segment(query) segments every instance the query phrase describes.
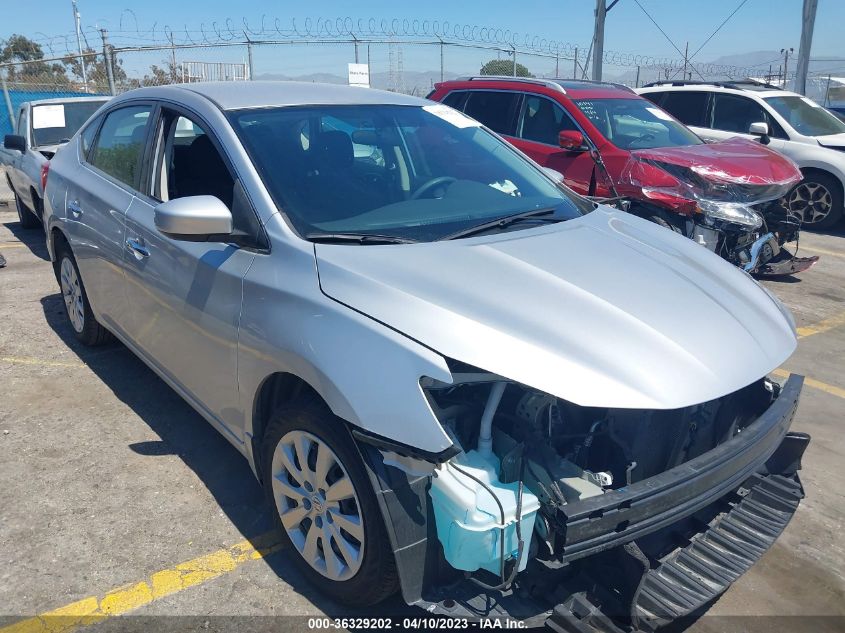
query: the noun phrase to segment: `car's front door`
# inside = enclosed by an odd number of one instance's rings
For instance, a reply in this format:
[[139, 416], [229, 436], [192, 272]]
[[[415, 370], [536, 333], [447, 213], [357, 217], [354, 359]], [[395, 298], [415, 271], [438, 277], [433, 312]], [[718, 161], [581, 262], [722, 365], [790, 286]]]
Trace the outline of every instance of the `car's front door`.
[[244, 215], [254, 213], [219, 149], [219, 144], [208, 134], [208, 126], [194, 116], [163, 107], [150, 145], [148, 184], [128, 209], [124, 254], [127, 300], [132, 312], [129, 336], [140, 352], [163, 372], [203, 411], [237, 439], [241, 439], [242, 422], [237, 413], [237, 341], [243, 279], [255, 256], [256, 250], [219, 241], [195, 242], [173, 239], [157, 231], [154, 219], [156, 204], [185, 196], [212, 195], [220, 199], [232, 210], [235, 228], [249, 232], [255, 225]]
[[[112, 110], [105, 115], [90, 147], [85, 147], [80, 156], [80, 167], [74, 171], [74, 178], [69, 178], [62, 214], [66, 219], [64, 227], [74, 253], [91, 304], [98, 320], [110, 330], [124, 332], [128, 321], [124, 290], [123, 256], [124, 242], [125, 214], [139, 187], [142, 155], [153, 106], [147, 103], [129, 105]], [[89, 126], [82, 135], [86, 144], [92, 130]]]
[[563, 150], [559, 144], [559, 132], [564, 131], [583, 131], [559, 104], [544, 96], [525, 93], [520, 108], [515, 137], [509, 140], [542, 166], [551, 168], [563, 174], [565, 184], [582, 195], [610, 195], [610, 189], [603, 186], [603, 179], [596, 178], [596, 166], [588, 151], [573, 151]]

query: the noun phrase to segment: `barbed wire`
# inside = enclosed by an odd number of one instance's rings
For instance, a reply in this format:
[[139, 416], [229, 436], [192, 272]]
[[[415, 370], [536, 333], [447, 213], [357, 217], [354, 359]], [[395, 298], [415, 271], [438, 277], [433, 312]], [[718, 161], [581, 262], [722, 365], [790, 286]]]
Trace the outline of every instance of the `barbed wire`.
[[[108, 33], [113, 45], [133, 44], [147, 46], [209, 46], [238, 43], [257, 43], [280, 40], [324, 40], [373, 42], [395, 38], [438, 41], [444, 43], [476, 44], [511, 52], [569, 59], [579, 58], [586, 61], [585, 46], [504, 28], [436, 19], [354, 18], [350, 16], [293, 18], [287, 21], [262, 15], [259, 24], [252, 23], [246, 18], [200, 23], [199, 28], [175, 27], [155, 22], [148, 29], [141, 26], [134, 11], [127, 8], [121, 11], [117, 29], [109, 29]], [[603, 63], [619, 67], [640, 67], [676, 71], [685, 67], [683, 59], [607, 50], [603, 54]], [[700, 75], [738, 77], [751, 76], [761, 73], [765, 64], [746, 66], [707, 63], [694, 63]], [[75, 32], [51, 36], [37, 32], [37, 43], [47, 50], [51, 57], [77, 53]], [[88, 25], [82, 31], [86, 41], [89, 34], [96, 42], [100, 35], [98, 25]]]

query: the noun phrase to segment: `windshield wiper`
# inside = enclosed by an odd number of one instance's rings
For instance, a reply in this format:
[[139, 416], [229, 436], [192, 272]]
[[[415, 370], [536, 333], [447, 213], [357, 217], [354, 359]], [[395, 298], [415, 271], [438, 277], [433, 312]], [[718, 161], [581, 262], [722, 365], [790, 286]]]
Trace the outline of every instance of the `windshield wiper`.
[[[556, 211], [556, 208], [550, 207], [522, 212], [498, 218], [448, 234], [442, 237], [438, 238], [438, 241], [450, 240], [469, 236], [492, 229], [500, 229], [525, 219], [536, 218], [552, 214]], [[543, 220], [550, 221], [562, 221], [564, 218], [543, 218]]]
[[360, 244], [391, 244], [414, 243], [418, 241], [411, 238], [396, 236], [378, 234], [356, 233], [312, 233], [304, 234], [304, 238], [314, 242], [335, 243], [353, 242]]

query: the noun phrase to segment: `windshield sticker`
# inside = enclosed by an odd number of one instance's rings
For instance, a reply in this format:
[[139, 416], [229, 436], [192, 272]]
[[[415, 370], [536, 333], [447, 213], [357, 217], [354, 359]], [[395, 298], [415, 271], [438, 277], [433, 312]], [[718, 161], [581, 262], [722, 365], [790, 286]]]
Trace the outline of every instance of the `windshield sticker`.
[[806, 97], [802, 96], [801, 99], [803, 101], [809, 105], [813, 107], [818, 108], [822, 107], [821, 105], [810, 99]]
[[66, 126], [65, 119], [65, 110], [63, 104], [54, 104], [50, 105], [41, 105], [33, 108], [33, 129], [56, 128], [63, 128]]
[[668, 114], [658, 108], [652, 107], [646, 107], [646, 110], [652, 114], [659, 119], [667, 121], [673, 121], [672, 117]]
[[504, 179], [504, 180], [491, 183], [489, 186], [502, 192], [509, 195], [517, 197], [520, 196], [519, 189], [512, 181], [508, 179]]
[[459, 128], [480, 127], [480, 123], [466, 116], [462, 113], [448, 106], [441, 104], [423, 106], [424, 110], [446, 121]]

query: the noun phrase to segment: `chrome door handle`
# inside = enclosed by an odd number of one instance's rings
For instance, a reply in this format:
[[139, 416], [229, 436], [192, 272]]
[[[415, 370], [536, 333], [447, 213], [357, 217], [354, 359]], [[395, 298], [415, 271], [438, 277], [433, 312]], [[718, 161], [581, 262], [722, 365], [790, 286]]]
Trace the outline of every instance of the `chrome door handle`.
[[128, 238], [125, 243], [138, 261], [149, 257], [150, 252], [138, 239], [132, 238]]
[[82, 209], [78, 201], [74, 200], [68, 202], [67, 209], [71, 214], [75, 218], [79, 218], [82, 214]]

